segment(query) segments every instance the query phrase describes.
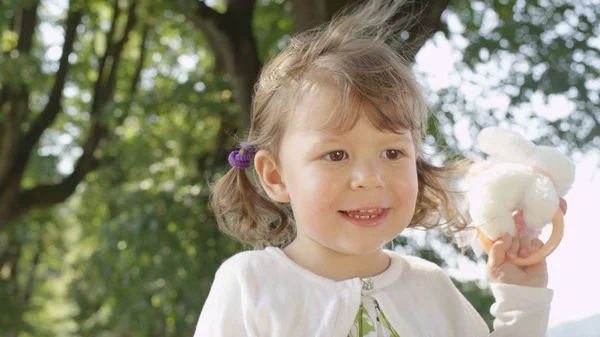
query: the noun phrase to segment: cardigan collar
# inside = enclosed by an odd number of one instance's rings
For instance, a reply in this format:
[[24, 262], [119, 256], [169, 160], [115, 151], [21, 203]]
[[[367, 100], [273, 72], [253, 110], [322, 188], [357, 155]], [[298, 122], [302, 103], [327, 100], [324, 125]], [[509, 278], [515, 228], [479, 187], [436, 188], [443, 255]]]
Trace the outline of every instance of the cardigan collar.
[[383, 251], [390, 256], [391, 262], [387, 269], [383, 272], [377, 275], [371, 277], [361, 278], [354, 278], [340, 281], [336, 281], [316, 274], [300, 266], [290, 259], [280, 248], [274, 247], [266, 247], [265, 251], [282, 262], [282, 264], [301, 275], [318, 284], [329, 287], [342, 288], [354, 288], [358, 287], [362, 289], [362, 294], [368, 294], [384, 288], [394, 283], [400, 276], [406, 264], [401, 255], [396, 252], [388, 250]]

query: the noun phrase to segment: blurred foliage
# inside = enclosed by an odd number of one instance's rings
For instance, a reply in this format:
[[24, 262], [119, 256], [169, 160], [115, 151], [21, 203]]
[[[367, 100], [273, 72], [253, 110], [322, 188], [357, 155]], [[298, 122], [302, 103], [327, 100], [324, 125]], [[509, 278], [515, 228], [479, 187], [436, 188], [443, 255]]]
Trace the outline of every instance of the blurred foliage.
[[[232, 98], [230, 78], [215, 73], [211, 51], [199, 30], [173, 7], [173, 2], [143, 0], [136, 11], [140, 18], [133, 31], [118, 67], [114, 98], [104, 107], [102, 118], [110, 130], [96, 153], [104, 165], [91, 173], [67, 202], [53, 208], [36, 210], [17, 220], [0, 233], [0, 337], [89, 336], [190, 336], [216, 269], [223, 260], [244, 248], [218, 232], [208, 208], [209, 184], [224, 172], [224, 153], [218, 152], [217, 135], [223, 122], [239, 126], [239, 108]], [[538, 118], [546, 141], [582, 151], [598, 145], [598, 107], [599, 75], [597, 5], [558, 1], [456, 1], [449, 11], [463, 26], [450, 34], [462, 52], [456, 69], [459, 75], [490, 71], [493, 76], [506, 75], [493, 89], [510, 95], [510, 109], [479, 110], [455, 85], [430, 93], [437, 113], [429, 128], [430, 141], [455, 153], [461, 151], [454, 137], [454, 125], [465, 118], [471, 121], [470, 132], [501, 121], [523, 125], [523, 120]], [[63, 111], [44, 135], [31, 159], [22, 183], [23, 188], [62, 179], [68, 175], [76, 158], [81, 154], [91, 119], [90, 112], [99, 58], [105, 47], [110, 24], [113, 17], [112, 2], [92, 0], [74, 3], [84, 11], [70, 60], [72, 66], [63, 95]], [[25, 81], [31, 86], [30, 101], [31, 115], [22, 123], [25, 130], [47, 102], [58, 65], [68, 2], [44, 0], [38, 10], [39, 19], [31, 54], [26, 57], [13, 54], [18, 36], [8, 28], [21, 1], [0, 0], [0, 85], [6, 86], [15, 81]], [[261, 61], [271, 57], [284, 47], [294, 28], [290, 1], [257, 1], [254, 26]], [[531, 109], [515, 109], [528, 103], [535, 91], [546, 97], [564, 93], [576, 106], [574, 113], [547, 123]], [[474, 282], [456, 283], [489, 323], [490, 294]], [[409, 253], [420, 255], [445, 267], [450, 257], [430, 245], [420, 246], [404, 236], [396, 241]], [[145, 54], [139, 85], [132, 95], [132, 82], [142, 49]], [[122, 9], [116, 34], [122, 31], [126, 18]], [[149, 29], [144, 45], [140, 46], [145, 26]], [[219, 11], [225, 1], [216, 1]]]
[[[446, 35], [456, 54], [448, 57], [456, 57], [455, 68], [459, 76], [452, 84], [432, 94], [440, 111], [439, 120], [444, 137], [437, 140], [462, 153], [470, 152], [469, 145], [461, 147], [456, 136], [457, 130], [452, 127], [458, 124], [474, 138], [481, 128], [493, 125], [501, 125], [522, 131], [541, 144], [559, 146], [563, 151], [573, 153], [577, 159], [582, 154], [600, 148], [600, 3], [593, 1], [536, 0], [532, 1], [492, 0], [470, 1], [458, 0], [452, 2], [446, 17], [451, 31]], [[546, 110], [555, 109], [550, 115]]]

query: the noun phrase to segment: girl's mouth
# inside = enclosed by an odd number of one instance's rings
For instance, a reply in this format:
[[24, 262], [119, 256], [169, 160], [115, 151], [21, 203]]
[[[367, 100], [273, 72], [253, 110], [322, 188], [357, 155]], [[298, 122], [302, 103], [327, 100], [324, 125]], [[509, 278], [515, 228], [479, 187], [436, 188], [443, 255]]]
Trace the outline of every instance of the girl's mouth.
[[364, 209], [344, 211], [339, 211], [340, 214], [347, 220], [360, 227], [375, 227], [381, 224], [385, 219], [389, 211], [389, 208], [367, 208], [369, 209]]

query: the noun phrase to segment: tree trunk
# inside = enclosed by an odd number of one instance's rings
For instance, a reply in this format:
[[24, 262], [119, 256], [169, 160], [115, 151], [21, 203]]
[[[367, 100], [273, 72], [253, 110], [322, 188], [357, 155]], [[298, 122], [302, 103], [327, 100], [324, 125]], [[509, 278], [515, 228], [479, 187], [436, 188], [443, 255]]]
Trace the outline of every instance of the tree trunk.
[[292, 0], [292, 4], [294, 15], [296, 32], [301, 32], [310, 29], [327, 22], [338, 12], [345, 7], [365, 0]]
[[249, 126], [251, 104], [254, 84], [257, 78], [262, 65], [258, 57], [258, 52], [252, 28], [252, 20], [254, 12], [255, 0], [229, 0], [227, 10], [223, 15], [208, 6], [203, 2], [198, 2], [195, 8], [191, 10], [180, 3], [178, 9], [186, 15], [204, 34], [213, 53], [215, 60], [215, 71], [220, 74], [230, 76], [232, 83], [233, 93], [241, 106], [241, 125], [244, 130]]
[[[446, 31], [445, 25], [441, 20], [441, 16], [444, 10], [448, 7], [450, 0], [424, 0], [417, 2], [408, 2], [406, 10], [401, 11], [413, 15], [417, 15], [417, 23], [409, 31], [409, 38], [403, 49], [403, 54], [409, 61], [413, 62], [417, 53], [431, 35], [438, 31]], [[355, 5], [367, 0], [292, 0], [293, 11], [295, 16], [296, 32], [307, 30], [328, 21], [345, 6]]]
[[[229, 0], [227, 10], [224, 14], [217, 12], [202, 2], [198, 2], [194, 10], [180, 6], [179, 10], [183, 12], [204, 33], [213, 52], [217, 72], [231, 77], [234, 94], [241, 106], [241, 125], [245, 131], [249, 125], [251, 102], [254, 85], [260, 70], [261, 65], [251, 23], [255, 0]], [[446, 30], [440, 18], [442, 13], [447, 7], [450, 0], [425, 0], [416, 4], [410, 4], [412, 12], [421, 13], [418, 23], [409, 31], [410, 35], [406, 47], [405, 56], [412, 62], [416, 54], [430, 36], [438, 30]], [[291, 0], [295, 17], [296, 32], [307, 30], [328, 21], [338, 12], [344, 7], [364, 0]]]
[[[24, 137], [21, 127], [22, 122], [29, 113], [28, 106], [30, 88], [23, 82], [4, 84], [0, 94], [0, 112], [3, 117], [0, 121], [0, 231], [3, 226], [14, 214], [14, 208], [24, 170], [20, 169], [19, 162], [27, 159], [30, 153], [23, 155], [21, 148], [21, 143]], [[37, 22], [37, 9], [39, 5], [39, 1], [34, 1], [27, 6], [19, 6], [15, 15], [12, 30], [18, 34], [18, 42], [16, 48], [19, 57], [26, 57], [30, 54]]]

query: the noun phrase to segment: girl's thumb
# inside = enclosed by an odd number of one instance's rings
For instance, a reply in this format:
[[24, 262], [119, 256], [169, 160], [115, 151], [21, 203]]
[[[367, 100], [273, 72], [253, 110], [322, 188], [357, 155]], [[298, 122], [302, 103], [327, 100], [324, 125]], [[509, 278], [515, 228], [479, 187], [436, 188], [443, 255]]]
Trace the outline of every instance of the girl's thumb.
[[488, 268], [494, 269], [500, 267], [506, 260], [506, 253], [510, 247], [512, 243], [512, 239], [507, 232], [503, 237], [495, 241], [490, 250], [488, 258]]

